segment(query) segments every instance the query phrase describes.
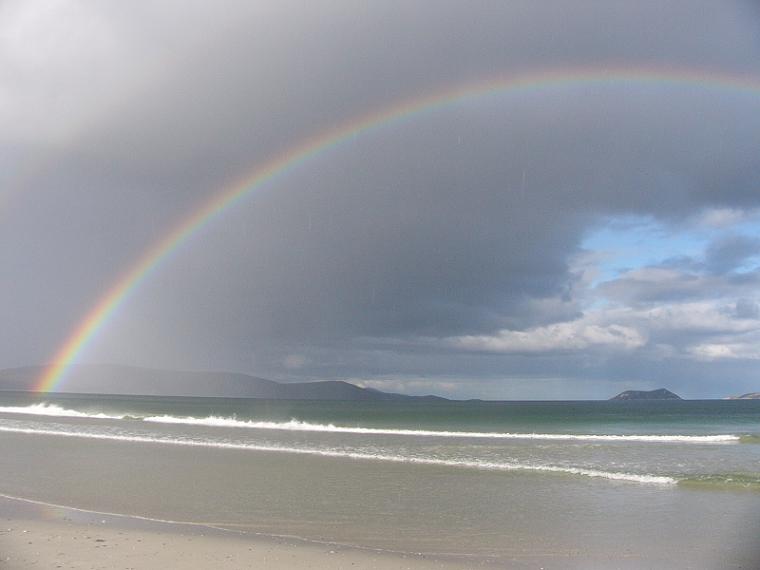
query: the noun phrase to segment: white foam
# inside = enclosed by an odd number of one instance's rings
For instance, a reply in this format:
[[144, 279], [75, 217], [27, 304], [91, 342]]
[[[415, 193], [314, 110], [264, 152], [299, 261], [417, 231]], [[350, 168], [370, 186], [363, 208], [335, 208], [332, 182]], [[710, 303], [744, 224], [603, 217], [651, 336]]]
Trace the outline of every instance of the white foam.
[[124, 415], [109, 415], [101, 413], [88, 413], [70, 409], [63, 408], [54, 404], [40, 403], [22, 407], [0, 407], [0, 413], [34, 415], [61, 417], [89, 418], [98, 419], [125, 419]]
[[451, 467], [498, 471], [533, 471], [569, 474], [611, 480], [660, 485], [672, 485], [678, 482], [672, 477], [621, 472], [610, 472], [594, 469], [537, 464], [525, 464], [510, 462], [500, 462], [473, 460], [445, 459], [430, 457], [420, 457], [378, 453], [356, 452], [337, 449], [326, 449], [260, 445], [237, 443], [191, 440], [145, 436], [96, 433], [24, 428], [0, 427], [1, 432], [54, 436], [141, 443], [254, 451], [276, 452], [336, 458]]
[[490, 432], [400, 429], [390, 428], [374, 428], [355, 426], [341, 426], [308, 422], [295, 419], [285, 422], [242, 420], [235, 417], [211, 416], [201, 418], [164, 415], [140, 418], [133, 416], [83, 412], [64, 408], [55, 404], [40, 403], [22, 407], [0, 407], [0, 413], [97, 419], [140, 419], [145, 422], [216, 427], [305, 432], [341, 433], [348, 434], [457, 438], [568, 441], [613, 442], [688, 443], [738, 443], [741, 437], [733, 434], [701, 435], [657, 434], [577, 434]]
[[287, 422], [279, 422], [242, 420], [232, 417], [210, 416], [203, 418], [167, 416], [168, 415], [144, 417], [143, 421], [155, 423], [192, 425], [270, 430], [380, 435], [415, 436], [455, 438], [581, 441], [657, 442], [662, 443], [722, 443], [739, 442], [739, 436], [727, 434], [719, 435], [658, 435], [566, 434], [450, 431], [355, 427], [339, 426], [332, 424], [318, 424], [293, 419]]

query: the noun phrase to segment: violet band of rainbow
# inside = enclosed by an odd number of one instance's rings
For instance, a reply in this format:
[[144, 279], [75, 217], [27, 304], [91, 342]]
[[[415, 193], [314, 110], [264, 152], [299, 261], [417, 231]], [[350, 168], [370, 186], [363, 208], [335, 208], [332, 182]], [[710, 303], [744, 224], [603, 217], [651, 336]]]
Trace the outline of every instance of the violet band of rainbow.
[[441, 91], [409, 99], [364, 115], [304, 140], [245, 175], [239, 182], [221, 189], [204, 202], [141, 255], [104, 294], [70, 333], [36, 383], [35, 391], [48, 392], [59, 387], [70, 367], [104, 328], [115, 313], [151, 274], [175, 251], [195, 233], [268, 182], [313, 158], [362, 133], [470, 98], [501, 92], [527, 91], [567, 85], [594, 85], [655, 84], [725, 89], [760, 94], [760, 79], [754, 76], [724, 73], [710, 70], [648, 67], [633, 68], [597, 67], [548, 70], [494, 77], [447, 88]]

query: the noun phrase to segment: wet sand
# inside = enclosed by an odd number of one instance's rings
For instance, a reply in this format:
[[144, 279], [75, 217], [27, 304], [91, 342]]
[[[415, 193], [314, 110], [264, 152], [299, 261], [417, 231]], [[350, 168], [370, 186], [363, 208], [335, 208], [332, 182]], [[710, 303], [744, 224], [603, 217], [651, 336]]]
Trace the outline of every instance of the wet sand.
[[3, 515], [0, 521], [0, 569], [133, 569], [146, 570], [227, 568], [231, 569], [254, 568], [281, 569], [362, 568], [382, 570], [398, 570], [410, 568], [425, 570], [471, 567], [471, 562], [434, 560], [419, 556], [377, 552], [270, 537], [254, 536], [199, 526], [154, 522], [59, 508], [53, 520], [43, 520], [35, 512], [35, 506], [1, 498], [0, 505]]
[[193, 569], [224, 568], [269, 568], [273, 569], [340, 568], [366, 568], [384, 570], [411, 568], [428, 569], [456, 568], [461, 566], [418, 558], [412, 559], [387, 555], [376, 555], [353, 550], [336, 550], [301, 544], [292, 544], [245, 540], [238, 538], [140, 530], [121, 530], [105, 526], [53, 523], [45, 521], [14, 521], [0, 532], [1, 568], [16, 569], [39, 568], [86, 569], [126, 569], [165, 570], [170, 568]]
[[293, 569], [446, 570], [473, 568], [502, 568], [522, 570], [640, 568], [642, 560], [635, 556], [619, 554], [591, 559], [572, 552], [547, 552], [538, 557], [534, 553], [515, 557], [511, 560], [458, 557], [447, 559], [407, 553], [388, 552], [231, 531], [201, 525], [143, 520], [138, 518], [45, 506], [0, 497], [0, 569], [15, 570], [29, 569], [142, 570], [204, 570], [209, 568], [236, 569], [260, 568], [276, 570]]
[[[110, 435], [131, 432], [214, 442], [239, 439], [242, 432], [215, 427], [144, 426], [138, 422], [65, 418], [20, 420], [14, 417], [3, 422], [47, 430], [39, 433], [3, 433], [0, 442], [0, 548], [0, 570], [19, 568], [393, 568], [624, 569], [658, 568], [704, 570], [718, 568], [750, 570], [759, 568], [760, 493], [712, 485], [707, 489], [548, 473], [511, 472], [303, 455], [271, 451], [170, 445], [164, 443], [56, 436], [57, 430]], [[571, 459], [605, 452], [615, 461], [641, 456], [650, 463], [670, 460], [674, 446], [578, 444], [569, 449]], [[263, 438], [268, 445], [349, 448], [358, 444], [353, 436], [329, 434], [245, 433], [245, 438]], [[750, 465], [760, 451], [755, 445], [696, 446], [680, 451], [692, 460], [740, 459]], [[441, 441], [389, 438], [361, 438], [361, 446], [376, 445], [395, 453], [440, 452]], [[549, 454], [559, 460], [567, 446], [529, 443], [483, 447], [483, 452]], [[443, 447], [460, 453], [462, 445], [450, 443]]]

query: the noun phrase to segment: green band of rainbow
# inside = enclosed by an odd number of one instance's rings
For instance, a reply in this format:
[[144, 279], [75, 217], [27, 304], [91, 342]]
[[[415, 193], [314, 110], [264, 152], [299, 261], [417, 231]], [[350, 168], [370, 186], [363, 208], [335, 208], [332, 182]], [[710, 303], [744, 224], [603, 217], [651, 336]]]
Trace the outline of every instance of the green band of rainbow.
[[703, 86], [760, 93], [760, 81], [755, 77], [721, 73], [703, 70], [644, 68], [576, 68], [553, 70], [499, 77], [456, 86], [436, 93], [408, 100], [368, 114], [306, 140], [248, 174], [238, 183], [216, 193], [139, 257], [136, 262], [102, 297], [70, 334], [38, 381], [35, 390], [43, 392], [54, 390], [59, 386], [69, 368], [83, 352], [124, 302], [173, 251], [200, 229], [269, 181], [310, 159], [363, 132], [404, 119], [424, 111], [431, 111], [467, 98], [499, 92], [542, 89], [547, 87], [578, 84], [610, 84], [643, 83]]

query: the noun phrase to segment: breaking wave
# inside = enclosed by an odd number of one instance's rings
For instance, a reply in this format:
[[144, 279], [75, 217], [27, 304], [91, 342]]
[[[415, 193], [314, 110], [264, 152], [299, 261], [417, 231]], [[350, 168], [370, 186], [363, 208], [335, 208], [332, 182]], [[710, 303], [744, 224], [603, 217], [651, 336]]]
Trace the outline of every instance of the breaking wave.
[[624, 472], [614, 472], [578, 467], [523, 463], [457, 459], [445, 459], [432, 457], [350, 451], [332, 448], [296, 447], [225, 442], [191, 439], [97, 433], [74, 431], [22, 428], [0, 427], [0, 432], [128, 442], [237, 450], [285, 453], [347, 459], [475, 469], [492, 471], [527, 472], [539, 472], [574, 475], [608, 480], [660, 485], [674, 485], [679, 481], [672, 477], [649, 474], [640, 474]]
[[330, 423], [315, 423], [294, 419], [285, 422], [246, 420], [235, 417], [213, 416], [202, 417], [159, 415], [141, 417], [132, 415], [117, 415], [87, 412], [64, 408], [54, 404], [41, 403], [20, 407], [0, 407], [0, 413], [98, 419], [131, 419], [150, 423], [173, 424], [214, 427], [303, 432], [339, 433], [346, 434], [456, 438], [569, 441], [606, 442], [693, 443], [699, 444], [728, 443], [757, 443], [755, 436], [727, 434], [701, 435], [657, 434], [580, 434], [460, 431], [365, 427], [357, 426], [341, 426]]
[[0, 406], [0, 413], [64, 417], [103, 419], [123, 419], [127, 416], [121, 415], [110, 415], [102, 413], [90, 413], [64, 408], [54, 404], [39, 403], [27, 406], [19, 407], [4, 407]]
[[204, 418], [168, 416], [146, 416], [143, 421], [155, 423], [175, 424], [288, 431], [339, 433], [374, 435], [419, 436], [430, 437], [496, 439], [532, 439], [539, 440], [660, 442], [701, 443], [726, 443], [739, 441], [740, 436], [727, 434], [721, 435], [637, 435], [577, 434], [520, 433], [506, 432], [482, 432], [380, 428], [338, 426], [333, 424], [323, 424], [306, 422], [294, 419], [286, 422], [243, 420], [232, 417], [209, 416]]

